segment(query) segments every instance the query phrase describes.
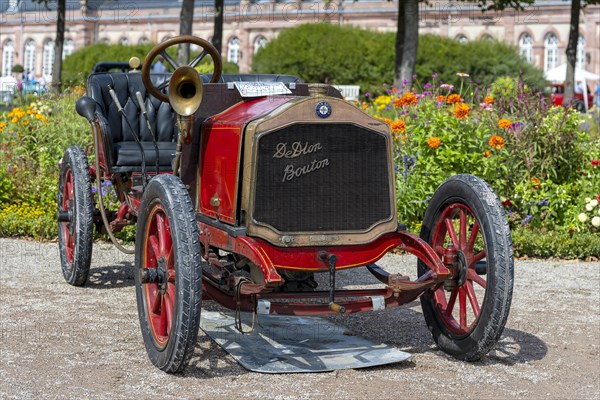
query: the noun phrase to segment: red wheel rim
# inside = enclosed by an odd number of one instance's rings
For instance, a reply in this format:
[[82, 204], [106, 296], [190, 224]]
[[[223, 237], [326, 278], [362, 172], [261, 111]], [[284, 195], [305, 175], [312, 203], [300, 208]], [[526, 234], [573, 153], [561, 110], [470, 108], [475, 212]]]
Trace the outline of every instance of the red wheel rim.
[[448, 291], [441, 287], [434, 293], [434, 299], [440, 319], [451, 332], [458, 335], [465, 335], [470, 333], [474, 328], [478, 320], [481, 309], [480, 302], [484, 301], [486, 289], [486, 280], [484, 276], [478, 275], [475, 269], [476, 264], [486, 258], [485, 244], [480, 224], [469, 207], [461, 203], [452, 203], [444, 209], [435, 227], [432, 243], [434, 249], [441, 258], [445, 251], [452, 246], [456, 249], [458, 262], [456, 267], [458, 271], [463, 270], [463, 282], [459, 282], [453, 290]]
[[162, 205], [155, 204], [149, 214], [147, 229], [145, 235], [143, 268], [158, 268], [166, 279], [164, 283], [148, 283], [142, 285], [150, 329], [158, 347], [163, 348], [168, 342], [172, 326], [176, 293], [174, 259], [172, 240], [168, 219]]
[[[67, 169], [63, 182], [62, 195], [61, 211], [70, 212], [71, 218], [72, 219], [76, 218], [72, 210], [74, 197], [73, 176], [71, 169]], [[69, 265], [73, 263], [75, 236], [74, 221], [72, 220], [68, 222], [61, 222], [61, 229], [62, 241], [64, 245], [66, 258]]]

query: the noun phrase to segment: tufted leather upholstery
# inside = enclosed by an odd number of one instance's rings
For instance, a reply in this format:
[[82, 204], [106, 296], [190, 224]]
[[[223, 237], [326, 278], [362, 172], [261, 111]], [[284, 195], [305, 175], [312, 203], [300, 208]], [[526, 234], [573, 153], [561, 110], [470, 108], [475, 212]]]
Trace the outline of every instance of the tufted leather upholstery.
[[[107, 160], [113, 171], [120, 172], [139, 170], [142, 162], [142, 158], [139, 148], [127, 123], [119, 113], [116, 105], [109, 94], [109, 85], [114, 89], [131, 126], [143, 143], [146, 164], [150, 167], [155, 164], [155, 152], [150, 132], [147, 127], [145, 119], [141, 114], [137, 104], [135, 93], [140, 91], [145, 102], [151, 127], [159, 148], [159, 163], [162, 169], [170, 169], [171, 161], [174, 155], [178, 133], [175, 122], [176, 117], [169, 104], [160, 101], [149, 94], [142, 82], [140, 73], [101, 73], [92, 75], [88, 78], [87, 87], [88, 95], [96, 101], [96, 114], [100, 121], [105, 138]], [[155, 86], [161, 83], [170, 75], [164, 74], [152, 74], [152, 79]]]

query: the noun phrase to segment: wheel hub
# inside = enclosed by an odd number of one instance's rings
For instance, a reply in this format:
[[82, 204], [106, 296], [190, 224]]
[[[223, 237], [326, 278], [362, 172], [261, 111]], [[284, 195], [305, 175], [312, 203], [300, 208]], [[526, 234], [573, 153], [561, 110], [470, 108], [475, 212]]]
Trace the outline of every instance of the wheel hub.
[[459, 287], [463, 285], [466, 281], [468, 269], [468, 264], [467, 259], [464, 253], [464, 252], [459, 250], [457, 253], [458, 263], [457, 267], [458, 269], [457, 278], [458, 282], [457, 282]]
[[167, 288], [167, 267], [166, 260], [164, 256], [161, 256], [157, 261], [158, 265], [158, 269], [157, 267], [159, 278], [159, 287], [162, 295], [166, 294]]

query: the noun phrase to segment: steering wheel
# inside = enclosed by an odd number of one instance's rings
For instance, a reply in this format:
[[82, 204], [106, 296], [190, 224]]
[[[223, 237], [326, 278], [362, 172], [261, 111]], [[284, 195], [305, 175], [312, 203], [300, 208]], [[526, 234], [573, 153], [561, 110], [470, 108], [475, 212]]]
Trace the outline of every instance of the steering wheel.
[[214, 69], [210, 83], [215, 83], [220, 79], [222, 71], [222, 64], [220, 55], [214, 46], [209, 42], [201, 38], [193, 36], [179, 36], [164, 41], [153, 48], [148, 54], [143, 64], [141, 72], [143, 83], [149, 92], [156, 98], [164, 102], [169, 102], [169, 97], [162, 93], [162, 90], [168, 86], [170, 82], [170, 78], [166, 80], [157, 86], [153, 85], [150, 75], [152, 63], [157, 56], [161, 55], [168, 64], [175, 70], [181, 66], [165, 51], [170, 47], [184, 43], [194, 44], [203, 48], [202, 52], [187, 64], [187, 66], [194, 68], [201, 62], [206, 55], [211, 56]]

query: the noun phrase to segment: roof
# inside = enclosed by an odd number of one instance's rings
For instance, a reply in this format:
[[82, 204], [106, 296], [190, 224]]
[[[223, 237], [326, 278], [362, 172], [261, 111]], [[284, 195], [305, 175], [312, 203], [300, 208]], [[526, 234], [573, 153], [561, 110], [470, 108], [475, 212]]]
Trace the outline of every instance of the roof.
[[[135, 1], [113, 0], [87, 0], [87, 5], [89, 9], [109, 10], [116, 10], [121, 9], [125, 10], [138, 9], [154, 9], [158, 8], [169, 9], [181, 9], [181, 0], [157, 0]], [[46, 9], [45, 5], [33, 0], [6, 0], [0, 2], [0, 13], [5, 13], [9, 14], [23, 12], [32, 12]], [[79, 10], [81, 6], [80, 0], [66, 0], [66, 6], [68, 10]], [[195, 0], [196, 7], [214, 7], [214, 0]], [[225, 0], [225, 5], [231, 5], [238, 4], [240, 0]], [[56, 2], [51, 2], [53, 10], [56, 6]], [[16, 3], [16, 9], [14, 8]]]

